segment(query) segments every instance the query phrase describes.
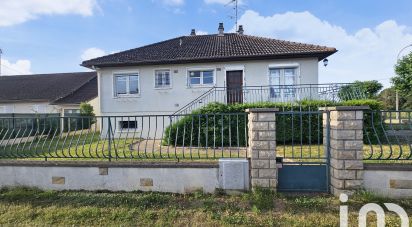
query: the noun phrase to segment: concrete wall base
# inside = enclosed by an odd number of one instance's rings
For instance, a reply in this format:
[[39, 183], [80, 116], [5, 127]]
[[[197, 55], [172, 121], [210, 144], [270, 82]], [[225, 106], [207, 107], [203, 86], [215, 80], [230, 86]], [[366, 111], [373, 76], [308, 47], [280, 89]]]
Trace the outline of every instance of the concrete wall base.
[[54, 162], [32, 161], [6, 161], [0, 162], [0, 187], [14, 187], [18, 186], [35, 187], [47, 190], [86, 190], [93, 191], [98, 190], [121, 191], [152, 191], [178, 193], [189, 193], [200, 190], [206, 193], [213, 193], [217, 188], [233, 190], [245, 191], [249, 189], [249, 177], [248, 160], [222, 160], [225, 165], [214, 163], [159, 163], [103, 162]]
[[396, 165], [368, 164], [365, 165], [364, 178], [364, 188], [368, 191], [370, 191], [380, 196], [391, 198], [412, 198], [412, 165]]

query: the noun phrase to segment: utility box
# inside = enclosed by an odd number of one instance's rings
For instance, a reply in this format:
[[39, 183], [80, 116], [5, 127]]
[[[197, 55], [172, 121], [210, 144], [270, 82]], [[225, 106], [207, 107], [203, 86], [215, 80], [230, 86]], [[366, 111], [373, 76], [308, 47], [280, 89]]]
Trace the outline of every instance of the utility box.
[[248, 191], [250, 183], [249, 170], [249, 161], [246, 159], [219, 159], [219, 180], [220, 188], [226, 190], [244, 191]]

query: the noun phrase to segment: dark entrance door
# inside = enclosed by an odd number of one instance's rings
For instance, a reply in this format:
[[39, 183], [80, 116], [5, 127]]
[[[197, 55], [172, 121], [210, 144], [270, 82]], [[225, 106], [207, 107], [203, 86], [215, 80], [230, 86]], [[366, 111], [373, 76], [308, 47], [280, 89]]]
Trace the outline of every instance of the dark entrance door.
[[238, 70], [234, 71], [227, 71], [226, 74], [227, 97], [227, 102], [228, 104], [237, 103], [242, 103], [243, 101], [243, 92], [242, 88], [243, 82], [243, 71], [241, 70]]

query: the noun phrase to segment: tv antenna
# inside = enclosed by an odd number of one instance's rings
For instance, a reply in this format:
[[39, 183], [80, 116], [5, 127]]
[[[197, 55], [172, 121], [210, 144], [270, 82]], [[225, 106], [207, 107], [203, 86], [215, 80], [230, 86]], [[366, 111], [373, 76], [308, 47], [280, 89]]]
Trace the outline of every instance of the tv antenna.
[[238, 0], [230, 0], [230, 2], [229, 2], [224, 6], [233, 5], [233, 9], [235, 13], [234, 17], [232, 14], [230, 17], [231, 19], [235, 19], [236, 32], [238, 28]]

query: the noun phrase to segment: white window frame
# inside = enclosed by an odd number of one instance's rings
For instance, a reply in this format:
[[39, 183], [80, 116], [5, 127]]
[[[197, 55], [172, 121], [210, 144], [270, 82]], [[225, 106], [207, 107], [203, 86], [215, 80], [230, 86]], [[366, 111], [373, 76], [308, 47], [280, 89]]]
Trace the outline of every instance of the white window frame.
[[[300, 71], [300, 64], [298, 63], [285, 63], [283, 64], [272, 64], [268, 65], [267, 70], [267, 77], [268, 85], [270, 86], [272, 85], [270, 79], [270, 70], [273, 69], [280, 69], [280, 81], [279, 79], [280, 84], [279, 85], [282, 86], [286, 86], [285, 83], [285, 79], [284, 70], [294, 68], [296, 71], [295, 80], [295, 84], [293, 85], [299, 85], [301, 80]], [[280, 96], [281, 97], [276, 97], [277, 98], [281, 98], [281, 99], [285, 98], [285, 97], [282, 89]], [[296, 96], [300, 94], [294, 94], [295, 96], [295, 98], [300, 98]], [[275, 97], [269, 97], [271, 98], [275, 98]], [[273, 86], [277, 86], [277, 85], [273, 85]]]
[[[122, 120], [118, 121], [118, 126], [119, 126], [117, 130], [118, 132], [123, 131], [123, 132], [129, 130], [134, 130], [138, 129], [138, 123], [137, 119], [134, 118], [129, 120], [125, 119], [127, 120]], [[131, 128], [123, 128], [123, 126], [122, 122], [136, 122], [135, 126], [137, 127]]]
[[[172, 70], [169, 68], [157, 68], [159, 69], [154, 69], [153, 73], [154, 75], [154, 81], [153, 85], [155, 89], [163, 90], [164, 89], [171, 89], [173, 87]], [[156, 72], [159, 71], [169, 71], [169, 78], [170, 84], [165, 86], [156, 87]]]
[[33, 106], [32, 104], [32, 109], [34, 113], [40, 113], [38, 114], [45, 113], [46, 113], [47, 107], [45, 105], [39, 104], [34, 104]]
[[14, 113], [14, 107], [15, 109], [14, 105], [2, 105], [4, 106], [0, 106], [0, 113], [6, 113], [4, 114]]
[[[295, 85], [299, 85], [301, 80], [300, 64], [298, 63], [287, 63], [283, 64], [269, 64], [267, 68], [267, 79], [268, 85], [272, 85], [270, 83], [270, 69], [280, 69], [291, 68], [295, 68], [296, 70], [296, 76]], [[284, 77], [283, 73], [281, 73], [280, 78], [280, 85], [284, 85]]]
[[[138, 97], [142, 96], [141, 95], [141, 84], [140, 75], [139, 71], [115, 71], [117, 72], [113, 72], [112, 79], [112, 94], [113, 98]], [[126, 82], [126, 94], [117, 94], [117, 89], [116, 78], [120, 76], [129, 76], [129, 78]], [[130, 76], [137, 76], [138, 86], [138, 93], [134, 94], [130, 94]]]
[[[205, 67], [203, 68], [187, 68], [186, 73], [187, 88], [206, 87], [212, 87], [216, 85], [216, 69], [212, 67]], [[212, 71], [213, 73], [213, 83], [211, 84], [204, 84], [203, 81], [203, 73], [201, 73], [200, 82], [202, 83], [198, 84], [191, 84], [190, 81], [190, 72], [193, 71]]]
[[[80, 113], [80, 109], [72, 108], [64, 108], [63, 110], [63, 114], [73, 114], [73, 111], [76, 111], [79, 115]], [[67, 113], [67, 111], [71, 111], [71, 113]]]

